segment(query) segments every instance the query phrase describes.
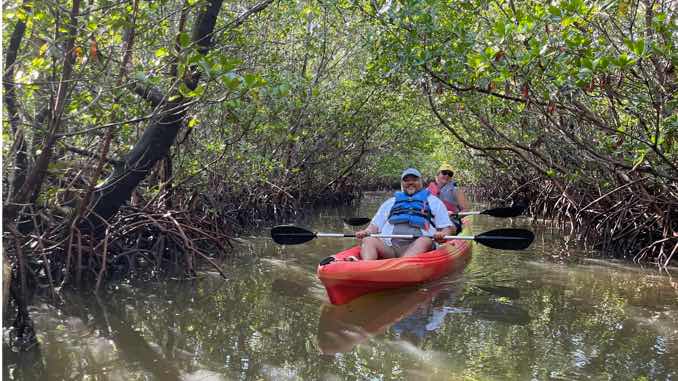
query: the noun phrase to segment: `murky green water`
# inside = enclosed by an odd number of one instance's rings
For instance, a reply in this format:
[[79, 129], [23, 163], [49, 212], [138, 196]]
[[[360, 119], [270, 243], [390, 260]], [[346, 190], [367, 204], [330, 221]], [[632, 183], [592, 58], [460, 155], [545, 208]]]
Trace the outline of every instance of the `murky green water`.
[[[260, 236], [243, 237], [246, 242], [226, 267], [227, 281], [211, 271], [196, 280], [124, 285], [100, 297], [66, 294], [60, 305], [36, 301], [31, 310], [41, 344], [37, 351], [19, 356], [3, 349], [3, 378], [23, 380], [528, 380], [677, 380], [678, 374], [678, 276], [619, 263], [583, 258], [555, 264], [550, 254], [566, 251], [580, 257], [557, 233], [533, 226], [538, 238], [529, 250], [520, 252], [498, 251], [475, 245], [472, 262], [461, 272], [415, 290], [400, 290], [361, 298], [343, 307], [330, 306], [314, 271], [319, 260], [355, 243], [344, 239], [317, 239], [304, 245], [277, 247], [263, 231]], [[327, 210], [299, 223], [318, 231], [333, 232], [351, 230], [340, 221], [343, 216], [369, 216], [377, 209], [379, 198], [369, 198], [357, 209]], [[527, 227], [526, 221], [474, 217], [474, 233], [501, 227]]]

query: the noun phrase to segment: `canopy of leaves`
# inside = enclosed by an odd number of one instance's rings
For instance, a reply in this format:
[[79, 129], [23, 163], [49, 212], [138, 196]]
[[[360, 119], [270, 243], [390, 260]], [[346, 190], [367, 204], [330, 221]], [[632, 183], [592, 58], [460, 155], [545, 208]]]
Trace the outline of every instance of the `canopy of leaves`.
[[507, 194], [533, 201], [533, 211], [563, 218], [584, 230], [624, 244], [616, 250], [632, 252], [643, 259], [650, 251], [667, 263], [676, 242], [678, 193], [677, 100], [676, 62], [678, 58], [675, 45], [678, 35], [675, 3], [671, 1], [609, 2], [564, 0], [549, 3], [528, 1], [391, 1], [361, 4], [362, 9], [381, 26], [372, 68], [423, 89], [435, 116], [443, 127], [473, 152], [472, 163], [462, 166], [482, 175], [473, 179], [505, 198]]
[[[480, 185], [493, 197], [531, 200], [533, 212], [563, 219], [605, 242], [624, 243], [620, 250], [668, 262], [678, 228], [677, 150], [676, 9], [673, 1], [490, 1], [349, 1], [317, 2], [306, 0], [220, 2], [205, 0], [139, 2], [73, 1], [66, 7], [40, 0], [3, 4], [3, 42], [14, 54], [3, 76], [8, 117], [3, 120], [4, 152], [3, 191], [8, 205], [32, 208], [42, 229], [52, 229], [71, 218], [80, 201], [82, 215], [100, 186], [114, 186], [124, 173], [135, 173], [133, 158], [149, 150], [162, 156], [141, 183], [134, 185], [133, 206], [199, 211], [232, 225], [247, 224], [259, 218], [278, 217], [316, 201], [350, 200], [368, 185], [393, 182], [404, 167], [417, 166], [430, 178], [441, 161], [453, 163], [463, 185]], [[162, 127], [175, 111], [181, 128], [167, 153], [144, 133]], [[219, 4], [217, 22], [204, 38], [200, 27], [208, 8]]]

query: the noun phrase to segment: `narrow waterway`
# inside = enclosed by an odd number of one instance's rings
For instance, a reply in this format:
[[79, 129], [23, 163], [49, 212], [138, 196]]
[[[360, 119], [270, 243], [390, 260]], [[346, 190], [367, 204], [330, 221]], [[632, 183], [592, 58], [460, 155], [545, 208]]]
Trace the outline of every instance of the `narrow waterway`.
[[[297, 246], [276, 246], [265, 231], [242, 239], [237, 254], [225, 265], [226, 281], [214, 272], [202, 273], [197, 280], [118, 284], [98, 299], [89, 294], [63, 293], [62, 303], [36, 300], [30, 308], [41, 345], [31, 353], [19, 355], [3, 347], [3, 379], [22, 380], [504, 380], [678, 380], [678, 274], [597, 259], [580, 252], [557, 231], [529, 225], [527, 219], [501, 219], [479, 216], [473, 218], [475, 234], [500, 227], [524, 227], [534, 230], [538, 239], [525, 251], [501, 251], [475, 245], [472, 259], [463, 271], [417, 289], [369, 295], [342, 307], [330, 306], [315, 273], [318, 260], [355, 244], [351, 239], [322, 238]], [[338, 232], [355, 230], [341, 222], [345, 216], [372, 216], [385, 194], [372, 194], [358, 208], [326, 209], [296, 223], [317, 231]]]

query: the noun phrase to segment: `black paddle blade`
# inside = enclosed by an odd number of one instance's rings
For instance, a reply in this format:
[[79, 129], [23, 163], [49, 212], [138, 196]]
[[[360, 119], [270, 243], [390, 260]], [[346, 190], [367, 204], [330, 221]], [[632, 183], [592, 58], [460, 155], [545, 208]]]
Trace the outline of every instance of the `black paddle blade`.
[[515, 217], [523, 213], [525, 209], [525, 205], [515, 205], [517, 206], [505, 207], [495, 208], [486, 210], [480, 213], [491, 216], [503, 218]]
[[309, 241], [315, 238], [316, 234], [310, 231], [303, 228], [292, 225], [279, 225], [271, 228], [271, 236], [274, 241], [278, 244], [284, 244], [291, 245], [304, 243]]
[[344, 218], [343, 220], [347, 225], [354, 226], [361, 226], [366, 224], [370, 222], [371, 220], [370, 218], [364, 217], [350, 217], [348, 218]]
[[486, 246], [497, 249], [512, 250], [523, 250], [530, 246], [530, 245], [534, 239], [534, 235], [530, 230], [507, 228], [505, 229], [498, 229], [486, 232], [475, 236], [475, 241]]

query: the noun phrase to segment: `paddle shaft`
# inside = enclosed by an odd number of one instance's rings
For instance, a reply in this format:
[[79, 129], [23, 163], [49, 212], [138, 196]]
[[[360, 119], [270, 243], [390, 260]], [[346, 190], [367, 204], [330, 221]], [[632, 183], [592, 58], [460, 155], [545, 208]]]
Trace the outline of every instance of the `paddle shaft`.
[[[370, 234], [369, 237], [384, 238], [412, 239], [418, 238], [423, 236], [409, 235], [387, 234]], [[316, 237], [356, 237], [356, 235], [351, 233], [341, 234], [343, 233], [322, 233], [318, 232], [320, 233], [315, 233]], [[457, 239], [458, 240], [473, 240], [477, 237], [473, 236], [445, 236], [444, 239], [447, 240]], [[513, 237], [503, 237], [509, 239], [513, 239]], [[428, 237], [427, 235], [423, 237]]]

